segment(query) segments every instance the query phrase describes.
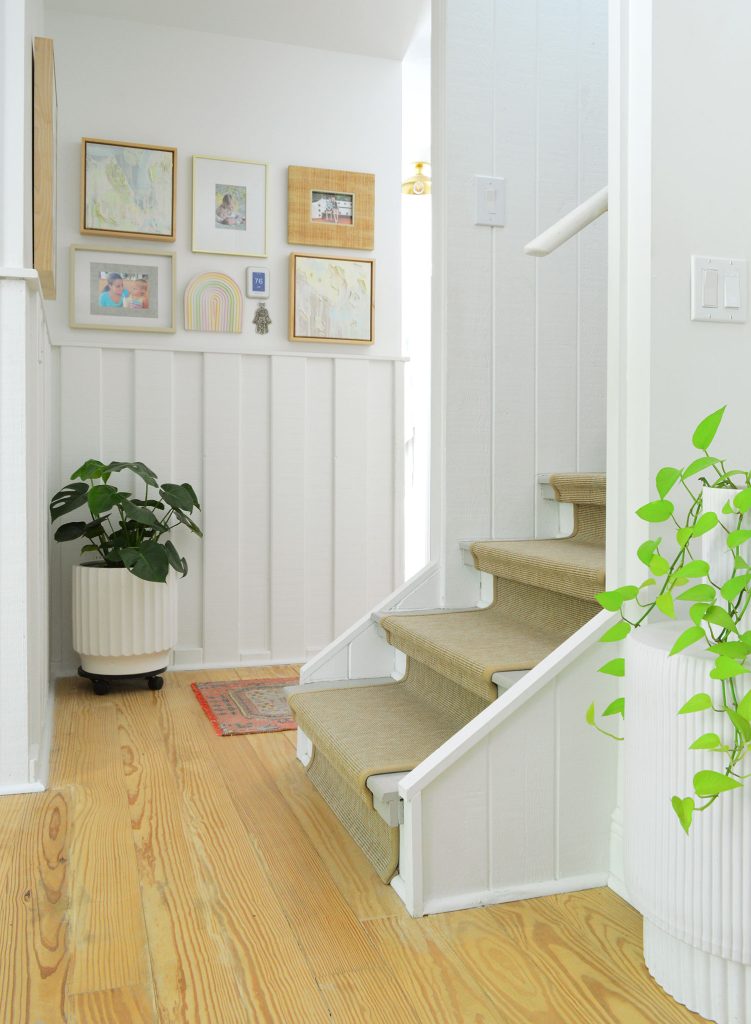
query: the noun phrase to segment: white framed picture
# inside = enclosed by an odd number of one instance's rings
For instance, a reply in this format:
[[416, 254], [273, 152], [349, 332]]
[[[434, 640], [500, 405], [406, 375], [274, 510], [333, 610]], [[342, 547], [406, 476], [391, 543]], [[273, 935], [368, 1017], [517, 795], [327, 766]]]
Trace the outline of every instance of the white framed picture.
[[193, 231], [192, 248], [194, 252], [263, 257], [267, 257], [267, 187], [268, 165], [264, 163], [200, 156], [193, 156]]
[[268, 269], [259, 267], [248, 267], [246, 273], [246, 295], [251, 298], [268, 298], [270, 291], [270, 273]]
[[70, 326], [74, 328], [104, 330], [174, 333], [176, 296], [174, 253], [143, 250], [120, 250], [72, 245], [70, 249]]

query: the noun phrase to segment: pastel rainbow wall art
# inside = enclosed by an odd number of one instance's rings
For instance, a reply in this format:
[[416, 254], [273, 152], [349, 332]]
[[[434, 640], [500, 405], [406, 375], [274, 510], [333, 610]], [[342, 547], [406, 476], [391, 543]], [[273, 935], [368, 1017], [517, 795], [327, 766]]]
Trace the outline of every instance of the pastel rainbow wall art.
[[190, 281], [186, 289], [184, 298], [185, 312], [185, 329], [208, 332], [242, 333], [243, 297], [239, 286], [230, 276], [221, 273], [207, 272], [196, 276]]

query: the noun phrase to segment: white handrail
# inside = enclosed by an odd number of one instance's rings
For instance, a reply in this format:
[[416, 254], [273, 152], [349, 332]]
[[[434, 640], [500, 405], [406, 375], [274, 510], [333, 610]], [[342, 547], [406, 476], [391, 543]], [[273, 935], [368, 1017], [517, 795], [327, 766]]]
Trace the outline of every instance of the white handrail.
[[544, 256], [548, 255], [603, 214], [608, 211], [608, 190], [606, 186], [583, 202], [530, 242], [524, 248], [524, 253], [533, 256]]

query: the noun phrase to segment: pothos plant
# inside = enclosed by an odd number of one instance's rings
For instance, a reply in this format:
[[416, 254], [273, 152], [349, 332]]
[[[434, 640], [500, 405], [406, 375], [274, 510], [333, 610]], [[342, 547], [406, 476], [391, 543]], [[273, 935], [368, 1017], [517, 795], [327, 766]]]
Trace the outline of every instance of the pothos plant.
[[[684, 715], [711, 710], [717, 714], [717, 732], [702, 733], [689, 748], [716, 752], [719, 770], [699, 770], [693, 777], [693, 796], [672, 796], [672, 806], [685, 832], [689, 832], [695, 812], [707, 810], [723, 793], [740, 788], [751, 775], [742, 773], [741, 765], [751, 749], [751, 688], [743, 686], [743, 677], [751, 672], [751, 631], [744, 631], [741, 622], [751, 603], [751, 565], [739, 552], [751, 536], [751, 530], [743, 527], [744, 516], [751, 508], [751, 470], [728, 469], [726, 461], [709, 452], [725, 411], [724, 406], [701, 421], [692, 435], [693, 447], [702, 453], [684, 468], [664, 467], [656, 475], [657, 498], [635, 511], [648, 524], [669, 524], [672, 537], [646, 540], [636, 551], [647, 577], [637, 585], [628, 585], [596, 595], [603, 609], [620, 613], [620, 620], [600, 638], [603, 643], [618, 643], [656, 614], [675, 620], [679, 601], [685, 603], [691, 623], [678, 636], [670, 652], [671, 657], [697, 644], [714, 654], [714, 665], [709, 674], [716, 683], [712, 693], [695, 693], [676, 713]], [[696, 542], [711, 531], [722, 531], [732, 566], [732, 575], [726, 580], [713, 579], [710, 563], [697, 557]], [[704, 508], [702, 486], [729, 490], [721, 516]], [[599, 672], [616, 677], [625, 676], [625, 658], [617, 657], [600, 666]], [[625, 697], [619, 697], [606, 707], [601, 715], [625, 717]], [[594, 702], [586, 712], [586, 721], [608, 737], [623, 739], [596, 724]]]
[[[166, 582], [170, 566], [185, 577], [188, 570], [187, 563], [166, 535], [174, 528], [182, 524], [199, 537], [203, 534], [190, 515], [201, 506], [191, 484], [159, 483], [155, 473], [141, 462], [112, 462], [106, 464], [91, 458], [71, 475], [72, 483], [65, 486], [51, 499], [50, 508], [52, 522], [85, 505], [91, 517], [89, 521], [66, 522], [57, 529], [54, 536], [60, 542], [85, 540], [81, 553], [96, 553], [104, 566], [126, 568], [134, 575], [149, 582]], [[143, 497], [134, 497], [132, 492], [121, 490], [108, 482], [113, 474], [129, 471], [144, 484]]]

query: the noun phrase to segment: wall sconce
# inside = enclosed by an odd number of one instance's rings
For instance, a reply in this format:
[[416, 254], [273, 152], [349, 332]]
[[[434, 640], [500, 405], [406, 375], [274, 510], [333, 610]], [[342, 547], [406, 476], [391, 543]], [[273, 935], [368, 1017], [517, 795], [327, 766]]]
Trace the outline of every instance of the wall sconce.
[[421, 161], [414, 164], [415, 170], [415, 174], [403, 182], [401, 188], [403, 194], [420, 196], [423, 195], [430, 195], [431, 191], [431, 177], [423, 172], [423, 168], [430, 165], [428, 161]]

